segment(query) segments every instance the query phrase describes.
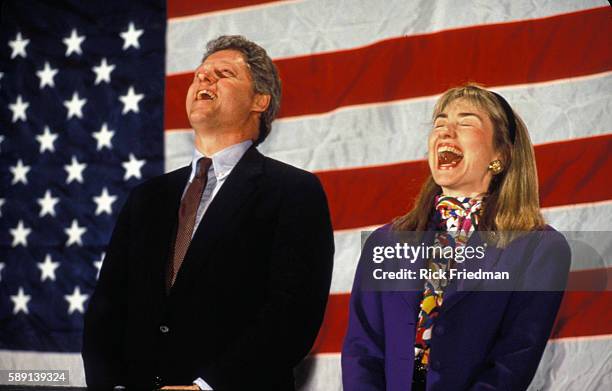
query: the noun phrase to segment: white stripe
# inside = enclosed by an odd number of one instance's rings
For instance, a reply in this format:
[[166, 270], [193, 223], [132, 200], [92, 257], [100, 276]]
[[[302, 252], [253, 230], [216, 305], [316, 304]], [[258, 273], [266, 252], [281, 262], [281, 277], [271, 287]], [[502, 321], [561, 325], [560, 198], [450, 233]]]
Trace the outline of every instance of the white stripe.
[[85, 387], [85, 378], [81, 355], [72, 353], [56, 353], [38, 352], [18, 351], [0, 350], [0, 369], [7, 370], [69, 370], [68, 378], [71, 386], [80, 387]]
[[356, 48], [390, 38], [427, 33], [482, 24], [489, 24], [545, 17], [607, 5], [605, 1], [599, 0], [565, 1], [523, 0], [485, 6], [481, 2], [448, 0], [432, 1], [387, 0], [383, 6], [366, 1], [337, 1], [315, 0], [295, 3], [274, 3], [256, 8], [238, 9], [233, 12], [217, 12], [193, 17], [170, 19], [167, 31], [167, 46], [166, 69], [167, 74], [191, 72], [200, 62], [206, 42], [222, 34], [238, 34], [243, 35], [263, 46], [272, 58], [283, 58]]
[[[612, 336], [595, 336], [576, 339], [564, 339], [549, 341], [529, 391], [550, 390], [581, 391], [585, 390], [602, 391], [612, 389], [612, 378], [605, 375], [612, 373], [612, 362], [609, 355], [612, 350]], [[80, 354], [40, 353], [5, 351], [0, 351], [0, 369], [68, 369], [70, 373], [70, 385], [74, 387], [85, 387], [84, 372]], [[321, 354], [307, 358], [295, 369], [296, 383], [300, 391], [342, 391], [340, 353], [333, 354]]]
[[[612, 372], [612, 362], [611, 358], [612, 344], [612, 336], [600, 337], [584, 338], [579, 341], [561, 340], [549, 341], [536, 374], [528, 390], [533, 391], [549, 390], [554, 391], [560, 390], [569, 391], [606, 391], [612, 389], [612, 377], [608, 375]], [[340, 354], [327, 354], [310, 357], [302, 363], [296, 372], [297, 379], [308, 379], [299, 383], [301, 391], [318, 391], [322, 390], [337, 391], [342, 391]]]
[[[581, 270], [605, 267], [612, 267], [612, 239], [609, 234], [612, 229], [612, 223], [609, 218], [612, 214], [612, 202], [577, 205], [563, 208], [542, 209], [547, 222], [568, 237], [572, 250], [572, 261], [571, 270]], [[336, 231], [334, 235], [335, 243], [335, 255], [331, 289], [331, 293], [347, 293], [351, 291], [353, 281], [362, 243], [361, 238], [362, 232], [373, 230], [377, 227], [364, 227], [359, 229]]]
[[[322, 115], [282, 119], [274, 122], [272, 132], [268, 138], [259, 148], [266, 155], [299, 167], [313, 171], [387, 164], [426, 158], [426, 139], [430, 126], [430, 118], [437, 96], [384, 103], [347, 107]], [[498, 88], [521, 116], [527, 125], [533, 142], [537, 144], [559, 141], [608, 133], [612, 131], [612, 71], [581, 78], [576, 78], [536, 84]], [[193, 136], [191, 130], [166, 132], [166, 171], [188, 164], [193, 154]]]

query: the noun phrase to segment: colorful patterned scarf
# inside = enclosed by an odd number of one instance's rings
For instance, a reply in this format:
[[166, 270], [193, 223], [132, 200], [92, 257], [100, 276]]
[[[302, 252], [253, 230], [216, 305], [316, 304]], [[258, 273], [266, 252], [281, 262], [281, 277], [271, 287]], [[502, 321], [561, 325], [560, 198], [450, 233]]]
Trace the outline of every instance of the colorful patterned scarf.
[[[455, 197], [440, 195], [435, 198], [435, 207], [439, 220], [433, 246], [449, 247], [465, 246], [478, 224], [478, 219], [482, 204], [482, 198], [473, 199], [466, 197]], [[443, 301], [443, 293], [449, 281], [443, 279], [428, 279], [425, 284], [423, 298], [420, 306], [415, 343], [415, 359], [426, 367], [429, 361], [429, 345], [431, 338], [431, 334], [435, 319], [438, 315]], [[430, 259], [428, 263], [431, 271], [448, 270], [454, 266], [454, 260], [450, 258]]]

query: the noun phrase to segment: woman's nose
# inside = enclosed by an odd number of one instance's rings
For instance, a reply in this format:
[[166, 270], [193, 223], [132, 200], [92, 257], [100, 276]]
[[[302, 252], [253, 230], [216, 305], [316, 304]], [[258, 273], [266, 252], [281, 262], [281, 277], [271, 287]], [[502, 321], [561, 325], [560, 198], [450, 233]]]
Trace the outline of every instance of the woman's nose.
[[456, 135], [456, 124], [450, 123], [440, 129], [439, 133], [439, 137], [442, 138], [454, 138]]

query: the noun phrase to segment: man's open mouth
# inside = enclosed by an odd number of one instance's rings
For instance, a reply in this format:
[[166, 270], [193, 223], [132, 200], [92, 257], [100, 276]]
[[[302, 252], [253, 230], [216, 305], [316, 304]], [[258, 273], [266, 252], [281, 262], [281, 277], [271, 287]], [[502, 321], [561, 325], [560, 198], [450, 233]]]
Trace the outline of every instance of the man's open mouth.
[[216, 99], [216, 95], [212, 92], [206, 89], [201, 90], [197, 91], [196, 96], [196, 100], [214, 100]]
[[438, 148], [437, 152], [438, 160], [438, 167], [441, 169], [451, 169], [455, 167], [460, 163], [463, 158], [463, 153], [457, 147], [447, 145], [443, 145]]

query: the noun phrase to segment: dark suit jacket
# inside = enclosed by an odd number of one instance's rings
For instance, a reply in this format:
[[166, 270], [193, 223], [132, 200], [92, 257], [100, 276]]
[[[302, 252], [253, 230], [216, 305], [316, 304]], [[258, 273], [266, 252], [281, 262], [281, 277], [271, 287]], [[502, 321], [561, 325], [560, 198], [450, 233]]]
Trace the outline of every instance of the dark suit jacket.
[[[430, 365], [427, 374], [427, 390], [453, 391], [466, 390], [526, 390], [538, 366], [562, 298], [570, 264], [570, 250], [566, 240], [561, 234], [550, 228], [544, 231], [536, 231], [517, 239], [504, 249], [489, 246], [482, 260], [470, 260], [457, 269], [492, 271], [508, 271], [511, 277], [510, 286], [503, 283], [490, 283], [488, 288], [479, 281], [451, 283], [444, 294], [444, 300], [439, 314], [434, 323], [431, 341]], [[409, 391], [412, 387], [416, 327], [424, 283], [418, 280], [406, 284], [403, 291], [377, 291], [364, 289], [364, 281], [370, 273], [372, 246], [386, 244], [392, 236], [388, 225], [372, 234], [364, 247], [351, 295], [349, 325], [342, 352], [342, 376], [345, 391]], [[482, 245], [475, 233], [467, 244], [474, 247]], [[413, 266], [415, 270], [426, 265], [421, 258]], [[505, 291], [485, 291], [499, 288], [503, 287]], [[433, 232], [425, 234], [433, 240]]]
[[197, 229], [169, 295], [165, 293], [165, 274], [176, 229], [179, 204], [190, 173], [190, 166], [144, 182], [132, 191], [118, 218], [96, 288], [86, 313], [82, 354], [88, 386], [107, 389], [117, 384], [150, 389], [156, 384], [189, 384], [200, 376], [217, 391], [247, 389], [290, 390], [294, 388], [293, 368], [309, 351], [320, 327], [329, 291], [334, 250], [332, 229], [325, 195], [317, 178], [312, 174], [263, 156], [253, 146], [245, 154], [230, 174], [211, 204]]

